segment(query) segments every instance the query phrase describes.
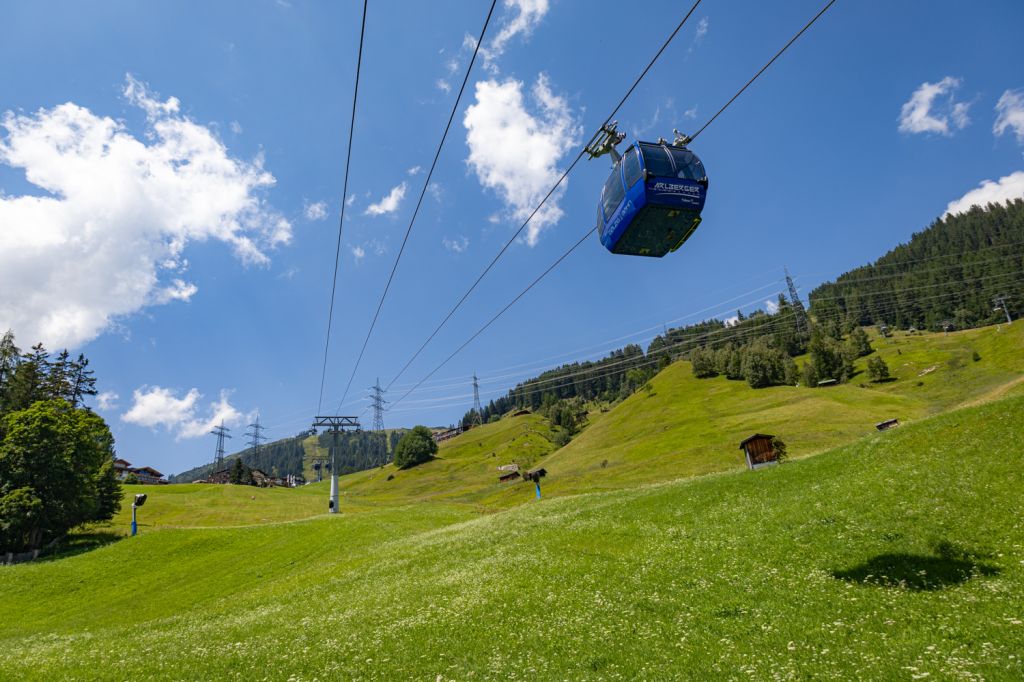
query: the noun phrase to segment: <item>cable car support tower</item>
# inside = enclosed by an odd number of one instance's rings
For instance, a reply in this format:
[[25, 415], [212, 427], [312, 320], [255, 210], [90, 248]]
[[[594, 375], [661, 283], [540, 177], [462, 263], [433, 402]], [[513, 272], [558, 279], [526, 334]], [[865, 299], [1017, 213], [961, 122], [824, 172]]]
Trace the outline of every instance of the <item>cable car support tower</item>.
[[331, 479], [329, 513], [339, 513], [338, 480], [336, 461], [336, 454], [338, 447], [338, 435], [348, 429], [356, 431], [360, 430], [360, 424], [357, 416], [349, 416], [325, 415], [315, 417], [312, 429], [315, 435], [318, 428], [326, 428], [332, 435], [332, 442], [330, 450], [331, 470]]

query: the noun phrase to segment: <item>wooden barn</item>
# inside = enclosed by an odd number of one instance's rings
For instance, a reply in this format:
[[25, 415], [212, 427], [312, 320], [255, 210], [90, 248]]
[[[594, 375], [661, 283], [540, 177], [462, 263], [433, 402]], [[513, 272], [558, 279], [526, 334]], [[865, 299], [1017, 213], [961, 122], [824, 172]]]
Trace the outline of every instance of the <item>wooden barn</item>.
[[775, 437], [772, 435], [756, 433], [743, 440], [740, 444], [740, 449], [744, 451], [748, 467], [752, 470], [771, 465], [777, 464], [778, 460], [777, 454], [772, 444]]

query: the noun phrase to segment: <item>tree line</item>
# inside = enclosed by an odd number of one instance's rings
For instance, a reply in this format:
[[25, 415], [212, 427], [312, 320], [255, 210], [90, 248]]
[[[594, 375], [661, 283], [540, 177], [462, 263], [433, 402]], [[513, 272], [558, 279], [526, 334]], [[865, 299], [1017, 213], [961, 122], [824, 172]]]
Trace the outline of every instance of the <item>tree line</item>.
[[845, 273], [832, 282], [820, 285], [810, 293], [811, 309], [817, 317], [841, 320], [845, 326], [885, 325], [891, 327], [943, 330], [945, 322], [957, 330], [998, 323], [1005, 319], [1002, 309], [995, 310], [993, 297], [1002, 295], [1013, 318], [1024, 312], [1024, 199], [1016, 200], [974, 208], [967, 212], [938, 219], [927, 228], [872, 263]]
[[108, 520], [121, 508], [121, 489], [113, 465], [115, 454], [114, 439], [105, 421], [83, 404], [86, 397], [96, 394], [96, 381], [83, 354], [73, 359], [67, 349], [53, 356], [39, 343], [24, 353], [17, 347], [13, 331], [7, 331], [0, 339], [0, 551], [15, 552], [38, 548], [60, 541], [70, 530], [87, 523]]

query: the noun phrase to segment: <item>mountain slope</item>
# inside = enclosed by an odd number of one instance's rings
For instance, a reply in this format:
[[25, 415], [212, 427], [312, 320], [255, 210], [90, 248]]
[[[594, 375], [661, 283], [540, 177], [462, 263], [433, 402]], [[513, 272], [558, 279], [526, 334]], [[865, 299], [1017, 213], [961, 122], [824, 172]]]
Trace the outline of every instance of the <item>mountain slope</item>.
[[248, 529], [158, 531], [67, 560], [0, 568], [0, 608], [10, 616], [0, 623], [0, 668], [13, 678], [245, 678], [478, 679], [520, 677], [535, 679], [705, 679], [717, 677], [879, 679], [911, 677], [1017, 679], [1024, 675], [1024, 632], [1018, 606], [1024, 599], [1024, 522], [1019, 514], [1024, 458], [1018, 444], [1024, 397], [949, 413], [864, 439], [830, 452], [759, 472], [737, 472], [621, 491], [548, 500], [459, 524], [459, 511], [434, 502]]

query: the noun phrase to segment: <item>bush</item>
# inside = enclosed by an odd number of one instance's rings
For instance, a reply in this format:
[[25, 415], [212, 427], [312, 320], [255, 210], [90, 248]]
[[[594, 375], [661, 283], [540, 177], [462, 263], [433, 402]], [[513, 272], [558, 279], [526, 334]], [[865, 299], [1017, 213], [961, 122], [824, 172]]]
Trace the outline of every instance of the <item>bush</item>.
[[140, 482], [138, 476], [134, 473], [130, 473], [123, 479], [123, 484], [128, 485], [138, 485]]
[[554, 434], [553, 441], [557, 446], [562, 447], [568, 444], [571, 440], [572, 436], [569, 432], [564, 429], [560, 429]]
[[436, 454], [438, 447], [432, 436], [431, 432], [426, 426], [418, 425], [402, 436], [395, 449], [394, 463], [401, 469], [406, 469], [430, 460]]
[[973, 351], [972, 356], [973, 362], [977, 362], [981, 360], [981, 356], [980, 355], [977, 351]]
[[890, 375], [888, 366], [882, 358], [876, 355], [868, 359], [868, 372], [870, 380], [874, 382], [880, 382], [889, 379]]
[[787, 447], [783, 440], [777, 436], [772, 439], [772, 446], [778, 462], [781, 463], [787, 458]]

